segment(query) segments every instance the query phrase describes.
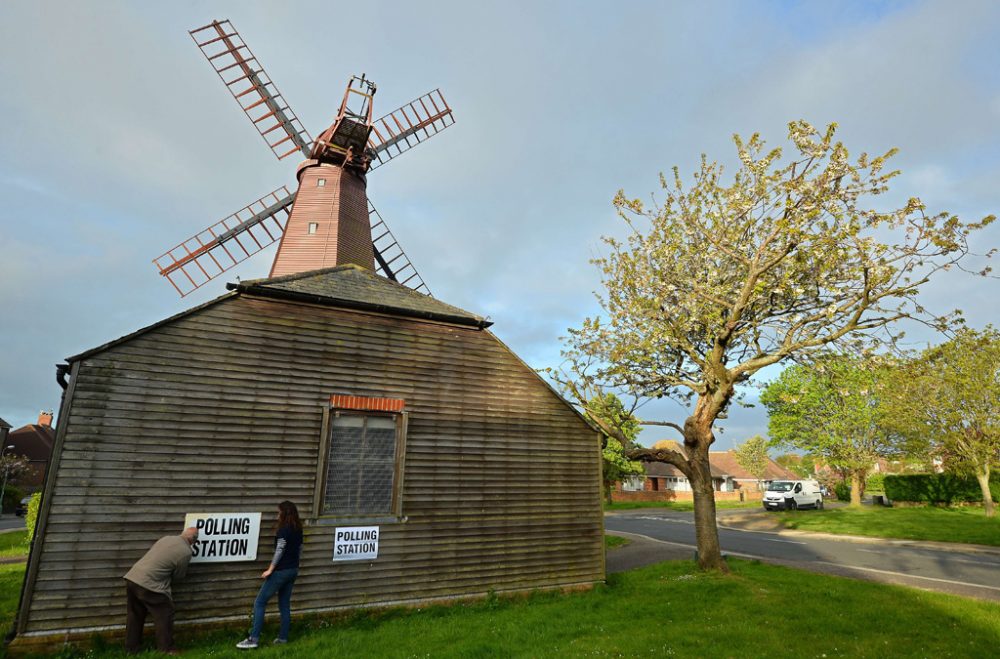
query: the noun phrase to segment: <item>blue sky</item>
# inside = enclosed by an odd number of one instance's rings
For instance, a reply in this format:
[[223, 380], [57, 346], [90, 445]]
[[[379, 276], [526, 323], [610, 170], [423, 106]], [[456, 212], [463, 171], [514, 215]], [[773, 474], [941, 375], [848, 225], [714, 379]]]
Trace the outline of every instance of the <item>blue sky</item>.
[[[610, 200], [619, 188], [636, 197], [656, 191], [659, 171], [692, 172], [702, 152], [725, 163], [733, 160], [731, 134], [759, 131], [773, 143], [783, 143], [787, 121], [840, 122], [840, 136], [852, 151], [902, 148], [894, 197], [920, 196], [931, 210], [951, 210], [970, 220], [1000, 209], [1000, 4], [989, 2], [573, 2], [407, 3], [253, 2], [90, 3], [8, 1], [0, 4], [0, 360], [0, 416], [16, 426], [36, 420], [38, 410], [59, 405], [54, 363], [224, 292], [224, 281], [265, 276], [274, 252], [267, 252], [182, 301], [155, 272], [152, 257], [278, 186], [292, 183], [295, 163], [275, 161], [185, 33], [216, 18], [231, 18], [312, 134], [330, 124], [349, 75], [364, 72], [378, 83], [376, 116], [438, 86], [455, 109], [456, 125], [370, 176], [369, 194], [437, 298], [493, 318], [495, 333], [535, 368], [559, 364], [560, 335], [597, 310], [592, 293], [600, 283], [590, 259], [601, 253], [600, 236], [621, 234]], [[974, 327], [998, 323], [997, 282], [952, 273], [924, 293], [927, 306], [941, 311], [959, 306]], [[766, 415], [757, 408], [733, 411], [718, 442], [724, 448], [766, 428]], [[679, 420], [685, 411], [665, 403], [644, 409], [648, 417]], [[993, 228], [976, 239], [979, 252], [1000, 244], [1000, 230]], [[669, 437], [669, 430], [645, 431], [643, 442]], [[937, 339], [914, 328], [914, 345]]]

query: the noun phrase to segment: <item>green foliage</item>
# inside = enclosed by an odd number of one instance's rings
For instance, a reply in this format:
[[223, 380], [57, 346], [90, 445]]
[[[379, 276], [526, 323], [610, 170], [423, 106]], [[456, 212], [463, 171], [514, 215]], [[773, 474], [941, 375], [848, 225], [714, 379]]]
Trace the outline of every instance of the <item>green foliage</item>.
[[[885, 494], [891, 501], [921, 502], [949, 504], [953, 503], [982, 501], [982, 493], [976, 478], [967, 475], [950, 473], [885, 475]], [[1000, 475], [994, 475], [989, 482], [993, 501], [1000, 501]]]
[[[632, 448], [641, 428], [638, 421], [616, 395], [608, 393], [588, 399], [583, 412], [598, 428], [606, 429], [602, 454], [602, 477], [607, 499], [610, 501], [610, 489], [615, 482], [623, 480], [630, 476], [643, 474], [644, 470], [641, 463], [629, 460], [625, 452]], [[625, 442], [620, 441], [617, 437], [621, 437]]]
[[992, 471], [1000, 466], [1000, 332], [989, 325], [983, 330], [962, 329], [951, 340], [927, 350], [909, 364], [905, 376], [899, 379], [895, 398], [896, 403], [892, 420], [917, 448], [943, 459], [948, 471], [963, 471], [974, 475], [980, 480], [980, 496], [987, 515], [993, 515], [993, 507], [984, 490]]
[[786, 369], [762, 392], [761, 401], [769, 411], [769, 434], [780, 444], [809, 451], [823, 457], [828, 464], [851, 474], [863, 484], [866, 473], [880, 457], [892, 457], [902, 452], [903, 438], [884, 423], [884, 404], [888, 385], [897, 374], [892, 363], [878, 358], [861, 359], [840, 355], [827, 355], [809, 364], [796, 364]]
[[26, 524], [28, 531], [27, 539], [29, 544], [33, 540], [39, 512], [41, 500], [41, 492], [36, 492], [31, 497], [25, 518]]
[[884, 486], [885, 474], [881, 473], [874, 473], [869, 475], [864, 486], [866, 491], [884, 492]]
[[2, 509], [4, 513], [13, 513], [19, 503], [25, 496], [25, 492], [19, 487], [8, 483], [3, 494]]
[[836, 483], [834, 487], [834, 492], [838, 500], [842, 501], [846, 501], [850, 500], [850, 487], [845, 481], [841, 480]]
[[792, 472], [802, 479], [807, 479], [816, 478], [814, 470], [814, 458], [808, 453], [802, 456], [795, 454], [783, 454], [775, 458], [775, 462], [784, 468]]
[[759, 435], [755, 435], [736, 447], [734, 451], [737, 463], [746, 470], [760, 482], [764, 477], [768, 464], [768, 441]]

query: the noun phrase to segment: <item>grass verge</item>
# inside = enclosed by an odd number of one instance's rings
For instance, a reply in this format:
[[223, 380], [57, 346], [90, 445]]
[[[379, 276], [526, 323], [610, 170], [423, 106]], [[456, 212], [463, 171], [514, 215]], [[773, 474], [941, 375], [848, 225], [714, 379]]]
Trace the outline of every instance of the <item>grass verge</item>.
[[27, 529], [9, 532], [0, 533], [0, 558], [27, 557], [29, 548], [26, 541], [27, 535]]
[[[283, 647], [269, 646], [276, 626], [269, 617], [262, 647], [253, 656], [368, 657], [468, 657], [687, 656], [710, 657], [751, 656], [828, 657], [991, 656], [996, 652], [1000, 622], [1000, 604], [824, 575], [753, 562], [731, 560], [732, 576], [698, 573], [692, 561], [667, 562], [609, 577], [608, 584], [577, 594], [542, 593], [511, 599], [494, 597], [472, 604], [356, 613], [335, 621], [319, 619], [294, 623], [292, 643]], [[241, 635], [233, 630], [192, 637], [181, 628], [178, 640], [189, 657], [246, 657], [233, 646]], [[123, 657], [120, 650], [106, 647], [75, 656]], [[788, 605], [794, 599], [795, 615], [788, 615]], [[12, 585], [2, 579], [5, 590]]]
[[611, 535], [605, 535], [604, 537], [606, 549], [612, 549], [618, 547], [624, 546], [630, 542], [627, 538]]
[[893, 508], [864, 506], [856, 509], [847, 508], [829, 509], [821, 511], [797, 511], [780, 513], [782, 523], [788, 528], [808, 531], [902, 539], [965, 543], [1000, 546], [1000, 518], [986, 518], [981, 507], [960, 507], [954, 508], [922, 507]]
[[[648, 508], [658, 508], [682, 511], [693, 511], [693, 501], [673, 501], [667, 502], [661, 501], [659, 502], [617, 502], [609, 504], [605, 503], [603, 509], [607, 511], [639, 509]], [[716, 501], [716, 509], [756, 509], [761, 508], [761, 501], [755, 501], [743, 502], [735, 501]]]

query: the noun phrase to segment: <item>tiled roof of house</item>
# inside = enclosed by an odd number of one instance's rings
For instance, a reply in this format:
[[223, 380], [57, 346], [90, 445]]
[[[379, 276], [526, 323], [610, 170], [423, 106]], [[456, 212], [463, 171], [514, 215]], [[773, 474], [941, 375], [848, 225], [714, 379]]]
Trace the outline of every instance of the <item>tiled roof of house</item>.
[[643, 462], [646, 476], [661, 477], [684, 477], [684, 474], [674, 466], [667, 463], [657, 462]]
[[[733, 450], [726, 451], [709, 451], [709, 458], [712, 475], [716, 478], [722, 478], [729, 476], [735, 479], [746, 480], [757, 480], [748, 471], [739, 465]], [[659, 462], [649, 462], [644, 464], [646, 475], [656, 477], [683, 477], [683, 473], [671, 464]], [[768, 458], [768, 463], [763, 480], [798, 480], [798, 476], [777, 464], [774, 460]], [[681, 443], [671, 440], [664, 440], [655, 443], [653, 447], [671, 449], [686, 455], [686, 451]]]
[[[643, 465], [647, 476], [662, 477], [684, 477], [684, 474], [678, 469], [669, 463], [657, 462], [644, 462]], [[710, 467], [713, 478], [724, 478], [731, 474], [715, 463], [714, 459], [710, 456]], [[660, 448], [670, 448], [686, 455], [683, 447], [678, 444], [674, 443], [674, 446], [665, 447], [660, 441]]]
[[[727, 451], [710, 451], [710, 463], [722, 469], [734, 478], [742, 480], [756, 480], [756, 477], [740, 466], [736, 458], [735, 451], [729, 450]], [[778, 464], [769, 457], [764, 476], [762, 480], [797, 480], [798, 476]]]
[[10, 453], [23, 456], [31, 460], [46, 460], [50, 458], [55, 439], [55, 430], [51, 427], [34, 424], [30, 424], [8, 432], [8, 443], [15, 447]]
[[290, 299], [342, 307], [368, 310], [392, 314], [436, 320], [485, 328], [493, 323], [483, 318], [392, 281], [360, 266], [349, 264], [335, 267], [266, 279], [251, 280], [234, 284], [227, 284], [228, 288], [247, 294]]

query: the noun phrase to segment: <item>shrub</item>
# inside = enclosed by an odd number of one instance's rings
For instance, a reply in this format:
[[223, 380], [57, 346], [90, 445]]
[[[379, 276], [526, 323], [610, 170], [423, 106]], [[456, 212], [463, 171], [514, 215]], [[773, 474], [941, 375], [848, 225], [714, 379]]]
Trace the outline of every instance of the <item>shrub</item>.
[[[977, 480], [971, 476], [946, 473], [939, 474], [923, 474], [889, 475], [885, 476], [885, 493], [890, 500], [899, 501], [937, 503], [948, 504], [962, 502], [982, 502], [982, 492]], [[994, 475], [990, 482], [993, 501], [1000, 501], [1000, 476]]]
[[885, 474], [879, 473], [875, 473], [868, 476], [865, 487], [866, 491], [884, 492], [884, 488]]
[[846, 501], [850, 500], [850, 486], [844, 481], [838, 481], [834, 487], [834, 492], [838, 500], [842, 501]]
[[7, 513], [13, 513], [21, 499], [25, 497], [24, 491], [20, 488], [16, 486], [8, 484], [4, 491], [2, 503], [2, 512]]
[[36, 492], [31, 497], [25, 518], [27, 528], [28, 532], [26, 537], [29, 545], [33, 539], [39, 511], [41, 495], [41, 492]]

